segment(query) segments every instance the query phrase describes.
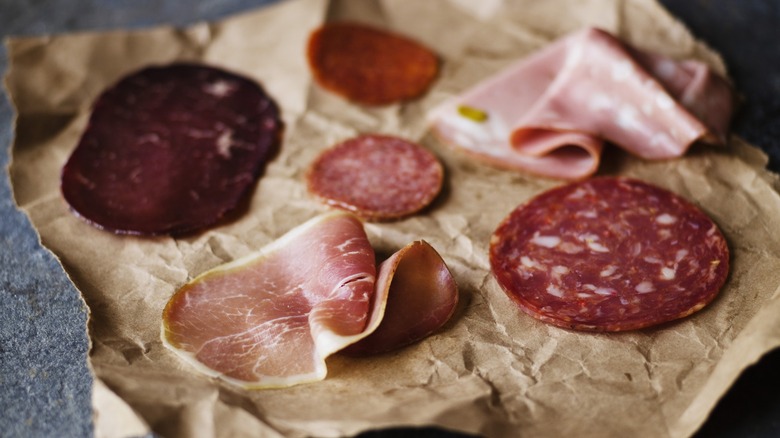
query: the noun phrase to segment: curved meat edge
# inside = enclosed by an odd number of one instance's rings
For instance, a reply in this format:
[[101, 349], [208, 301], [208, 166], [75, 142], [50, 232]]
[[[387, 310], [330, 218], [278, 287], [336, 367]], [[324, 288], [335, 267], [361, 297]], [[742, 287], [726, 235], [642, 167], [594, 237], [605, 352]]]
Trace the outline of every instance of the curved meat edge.
[[[644, 159], [663, 159], [679, 157], [696, 141], [721, 142], [725, 140], [734, 104], [734, 95], [727, 81], [714, 73], [703, 63], [696, 61], [677, 61], [630, 47], [603, 30], [588, 28], [560, 39], [528, 57], [517, 62], [462, 94], [445, 102], [430, 113], [429, 120], [434, 132], [447, 143], [492, 165], [529, 172], [550, 178], [579, 179], [592, 175], [598, 167], [603, 140], [609, 141]], [[482, 120], [471, 120], [463, 115], [464, 110], [483, 112]]]
[[383, 353], [409, 345], [426, 337], [442, 327], [453, 315], [458, 303], [458, 293], [457, 286], [445, 262], [432, 246], [423, 240], [411, 243], [394, 254], [380, 265], [376, 287], [379, 306], [374, 309], [366, 337], [346, 348], [343, 352], [349, 355], [360, 356]]

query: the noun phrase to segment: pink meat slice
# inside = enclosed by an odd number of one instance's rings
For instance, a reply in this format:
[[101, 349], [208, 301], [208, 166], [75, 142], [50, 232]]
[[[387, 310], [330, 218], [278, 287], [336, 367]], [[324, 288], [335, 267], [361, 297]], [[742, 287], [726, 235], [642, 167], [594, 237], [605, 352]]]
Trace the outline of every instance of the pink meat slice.
[[[382, 268], [378, 280], [374, 253], [359, 219], [348, 213], [339, 212], [318, 217], [292, 230], [257, 253], [205, 272], [176, 292], [168, 303], [163, 313], [162, 340], [165, 345], [200, 371], [245, 388], [284, 387], [323, 379], [327, 372], [325, 360], [328, 356], [366, 337], [383, 325], [395, 326], [385, 330], [402, 333], [403, 343], [393, 339], [372, 344], [382, 351], [399, 347], [430, 333], [443, 325], [453, 312], [441, 311], [441, 302], [449, 300], [453, 309], [458, 297], [451, 276], [441, 260], [441, 265], [420, 263], [431, 258], [429, 245], [418, 255], [418, 249], [403, 250], [387, 265], [410, 264], [409, 269]], [[441, 285], [428, 279], [424, 284], [441, 288], [422, 291], [444, 299], [428, 301], [434, 304], [414, 311], [436, 316], [422, 321], [423, 328], [399, 326], [391, 317], [383, 323], [389, 293], [398, 294], [391, 285], [396, 282], [403, 285], [433, 277], [442, 279]], [[405, 301], [402, 290], [400, 301]], [[415, 305], [426, 301], [418, 299]]]
[[63, 196], [77, 214], [97, 227], [119, 233], [150, 235], [192, 232], [211, 225], [236, 208], [249, 192], [278, 144], [282, 127], [277, 106], [259, 85], [251, 80], [217, 68], [194, 64], [174, 64], [147, 68], [129, 75], [101, 94], [94, 104], [88, 126], [62, 171], [61, 186]]
[[[640, 157], [647, 159], [666, 159], [680, 156], [697, 140], [724, 141], [733, 109], [733, 94], [728, 83], [702, 63], [695, 61], [675, 61], [657, 54], [643, 52], [626, 45], [605, 31], [589, 28], [562, 38], [434, 109], [430, 116], [433, 130], [446, 142], [493, 165], [561, 179], [579, 179], [593, 174], [598, 167], [604, 140], [613, 143]], [[463, 109], [485, 115], [476, 120], [463, 115]]]
[[316, 218], [298, 227], [255, 254], [208, 271], [181, 288], [170, 300], [164, 311], [163, 340], [181, 356], [208, 373], [241, 382], [253, 382], [262, 386], [285, 386], [289, 384], [321, 379], [326, 373], [324, 357], [353, 342], [367, 326], [376, 273], [374, 254], [359, 220], [347, 215], [332, 215]]

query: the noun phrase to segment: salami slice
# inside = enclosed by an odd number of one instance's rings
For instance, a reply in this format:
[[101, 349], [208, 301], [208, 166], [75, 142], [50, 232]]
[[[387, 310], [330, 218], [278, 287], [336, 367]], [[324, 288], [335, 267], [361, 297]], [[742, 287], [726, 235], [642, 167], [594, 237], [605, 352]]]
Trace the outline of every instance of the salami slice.
[[543, 321], [568, 329], [602, 331], [624, 331], [652, 326], [687, 316], [701, 309], [715, 298], [726, 279], [729, 269], [729, 251], [723, 235], [714, 222], [697, 207], [673, 193], [640, 181], [626, 178], [599, 178], [567, 185], [545, 192], [513, 211], [499, 226], [492, 237], [490, 245], [491, 269], [501, 287], [525, 312]]
[[167, 66], [146, 68], [124, 78], [101, 94], [94, 104], [88, 125], [78, 145], [63, 168], [61, 182], [63, 196], [77, 214], [98, 227], [118, 233], [151, 235], [190, 232], [213, 224], [236, 207], [249, 191], [277, 146], [282, 126], [277, 106], [258, 84], [248, 79], [216, 68], [192, 64], [174, 64]]
[[312, 33], [308, 45], [308, 60], [315, 79], [321, 86], [353, 102], [369, 105], [384, 105], [418, 97], [425, 92], [438, 74], [438, 63], [436, 55], [429, 49], [412, 40], [397, 34], [359, 24], [342, 22], [327, 24]]
[[433, 200], [441, 190], [443, 177], [443, 167], [435, 156], [429, 151], [416, 144], [397, 137], [380, 135], [362, 135], [343, 142], [325, 151], [314, 161], [307, 175], [309, 191], [332, 206], [353, 212], [367, 220], [385, 220], [401, 218], [421, 210]]

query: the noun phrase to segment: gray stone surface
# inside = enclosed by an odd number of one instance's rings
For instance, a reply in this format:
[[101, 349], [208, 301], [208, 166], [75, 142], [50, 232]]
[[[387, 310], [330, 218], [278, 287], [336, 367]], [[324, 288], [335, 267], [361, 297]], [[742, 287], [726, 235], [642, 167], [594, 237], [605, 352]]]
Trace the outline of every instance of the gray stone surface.
[[[85, 332], [87, 310], [55, 259], [40, 246], [27, 218], [15, 209], [10, 194], [7, 173], [0, 175], [0, 437], [91, 437], [90, 378], [86, 363], [88, 344]], [[780, 11], [778, 0], [661, 0], [671, 11], [682, 18], [695, 33], [724, 55], [739, 89], [745, 94], [745, 104], [735, 125], [736, 132], [772, 155], [771, 169], [780, 171]], [[0, 0], [0, 37], [15, 35], [39, 35], [74, 31], [142, 27], [159, 24], [187, 25], [201, 20], [212, 20], [268, 3], [274, 0], [205, 0], [197, 2], [182, 0]], [[780, 364], [780, 354], [774, 352], [746, 372], [717, 408], [698, 436], [733, 436], [756, 437], [780, 436], [780, 378], [776, 372]], [[12, 108], [3, 93], [0, 97], [0, 168], [8, 165], [8, 150], [12, 137]], [[374, 432], [365, 436], [450, 436], [444, 432], [433, 429]], [[0, 74], [6, 73], [7, 61], [4, 49], [0, 49]]]
[[[8, 148], [12, 139], [12, 109], [6, 94], [0, 95], [0, 166], [3, 170], [0, 184], [0, 437], [91, 437], [91, 379], [86, 363], [88, 344], [86, 333], [87, 310], [76, 291], [53, 256], [41, 247], [27, 217], [14, 208], [6, 170], [9, 160]], [[160, 24], [186, 25], [203, 20], [213, 20], [269, 3], [274, 0], [213, 0], [194, 2], [187, 1], [55, 0], [0, 0], [0, 37], [53, 34], [74, 31], [137, 28]], [[6, 51], [4, 46], [0, 51], [0, 72], [4, 77], [7, 67]]]

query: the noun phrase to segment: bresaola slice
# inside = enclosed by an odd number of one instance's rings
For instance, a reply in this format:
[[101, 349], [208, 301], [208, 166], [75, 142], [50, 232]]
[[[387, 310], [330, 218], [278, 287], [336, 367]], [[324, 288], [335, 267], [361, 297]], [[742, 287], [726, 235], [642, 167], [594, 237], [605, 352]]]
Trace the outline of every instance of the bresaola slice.
[[627, 46], [609, 33], [596, 29], [586, 29], [565, 37], [507, 68], [433, 110], [430, 115], [432, 129], [443, 141], [489, 164], [554, 178], [579, 179], [593, 174], [599, 166], [603, 141], [608, 141], [644, 159], [666, 159], [682, 156], [694, 141], [721, 142], [725, 139], [734, 105], [734, 96], [728, 83], [699, 61], [677, 61]]
[[[447, 267], [430, 246], [423, 242], [414, 242], [381, 265], [377, 276], [374, 254], [360, 221], [350, 213], [337, 212], [315, 218], [294, 229], [256, 253], [203, 273], [177, 291], [169, 301], [163, 313], [162, 340], [165, 345], [200, 371], [245, 388], [283, 387], [323, 379], [326, 375], [326, 357], [362, 339], [364, 351], [387, 351], [413, 342], [441, 327], [452, 314], [457, 302], [457, 290]], [[399, 309], [426, 317], [415, 321], [389, 314]], [[369, 337], [373, 331], [395, 334], [391, 336]]]
[[417, 42], [396, 33], [356, 23], [341, 22], [326, 24], [311, 34], [307, 50], [308, 61], [315, 80], [323, 87], [353, 102], [366, 105], [382, 105], [400, 102], [415, 98], [423, 94], [429, 87], [438, 74], [438, 61], [436, 56], [431, 50]]
[[94, 103], [88, 125], [79, 143], [63, 168], [61, 182], [63, 196], [77, 214], [96, 226], [117, 233], [152, 235], [191, 232], [214, 224], [236, 207], [249, 192], [278, 145], [282, 128], [277, 105], [258, 84], [246, 78], [216, 68], [193, 64], [174, 64], [169, 66], [150, 67], [129, 75], [102, 93]]
[[490, 263], [493, 274], [506, 293], [524, 311], [539, 320], [569, 329], [597, 331], [620, 331], [644, 328], [685, 317], [701, 309], [715, 298], [726, 280], [729, 270], [729, 250], [724, 237], [714, 222], [697, 207], [673, 193], [640, 181], [626, 178], [597, 178], [560, 187], [544, 192], [512, 212], [496, 229], [490, 241]]
[[355, 137], [338, 144], [322, 152], [312, 164], [307, 174], [308, 191], [329, 205], [352, 212], [365, 219], [378, 221], [396, 219], [416, 213], [431, 203], [441, 190], [443, 181], [443, 168], [434, 154], [418, 145], [397, 137], [373, 134]]

